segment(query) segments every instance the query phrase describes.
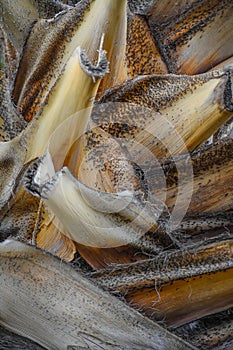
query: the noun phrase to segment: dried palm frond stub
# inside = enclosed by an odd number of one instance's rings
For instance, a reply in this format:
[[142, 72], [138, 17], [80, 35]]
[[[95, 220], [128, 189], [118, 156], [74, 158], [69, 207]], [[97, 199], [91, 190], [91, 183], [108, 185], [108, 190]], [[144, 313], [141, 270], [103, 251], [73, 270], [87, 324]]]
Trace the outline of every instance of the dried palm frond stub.
[[[190, 152], [206, 140], [223, 124], [232, 117], [233, 106], [232, 103], [232, 89], [231, 82], [232, 72], [221, 70], [194, 76], [170, 75], [158, 75], [138, 77], [134, 79], [127, 81], [120, 86], [108, 91], [101, 99], [99, 103], [114, 102], [127, 102], [130, 108], [132, 103], [158, 111], [162, 117], [168, 121], [179, 135], [183, 143], [179, 144], [170, 129], [166, 130], [160, 123], [161, 118], [156, 120], [156, 114], [148, 113], [146, 114], [144, 109], [136, 115], [127, 110], [120, 110], [119, 114], [115, 112], [101, 119], [101, 124], [123, 123], [134, 124], [139, 127], [139, 131], [145, 129], [155, 133], [159, 132], [161, 140], [173, 150], [173, 154], [180, 154], [186, 150], [181, 148], [185, 145]], [[150, 150], [159, 157], [165, 156], [167, 153], [159, 151], [161, 146], [156, 143], [151, 145]], [[127, 135], [127, 129], [122, 128], [120, 136]], [[140, 138], [135, 129], [135, 138]], [[114, 134], [114, 130], [109, 129]]]
[[[51, 105], [47, 99], [49, 93], [61, 74], [64, 66], [74, 51], [79, 47], [86, 51], [86, 55], [90, 58], [97, 59], [97, 51], [99, 47], [102, 35], [105, 34], [103, 49], [107, 51], [107, 58], [110, 62], [111, 75], [107, 75], [105, 79], [110, 80], [109, 85], [117, 81], [120, 74], [123, 74], [124, 69], [118, 71], [117, 67], [122, 68], [122, 62], [124, 55], [125, 32], [124, 27], [126, 25], [125, 14], [126, 1], [113, 2], [109, 0], [107, 2], [87, 1], [83, 1], [75, 7], [68, 11], [51, 20], [39, 20], [33, 27], [27, 40], [18, 70], [14, 88], [14, 101], [26, 120], [31, 120], [39, 112], [43, 102], [46, 102]], [[89, 97], [76, 96], [79, 103], [85, 103], [80, 108], [85, 107]], [[85, 82], [80, 82], [83, 76], [82, 71], [76, 77], [82, 87], [86, 85]], [[40, 63], [44, 59], [43, 70]], [[117, 10], [118, 16], [114, 18], [114, 14]], [[37, 58], [39, 51], [41, 59]], [[88, 86], [83, 90], [88, 91]], [[109, 17], [113, 20], [108, 21]], [[91, 97], [95, 96], [94, 92]], [[119, 50], [120, 54], [116, 54]], [[98, 11], [102, 8], [101, 12]]]
[[[162, 254], [157, 258], [112, 269], [101, 271], [94, 274], [97, 281], [108, 290], [121, 291], [127, 301], [136, 307], [151, 315], [153, 319], [162, 320], [170, 326], [176, 327], [207, 315], [213, 313], [232, 307], [233, 303], [232, 296], [233, 270], [233, 250], [232, 240], [200, 247], [192, 248], [184, 252], [178, 251], [170, 253]], [[224, 283], [220, 282], [224, 279]]]
[[171, 4], [169, 1], [153, 1], [132, 1], [132, 10], [148, 16], [148, 22], [153, 34], [155, 41], [159, 47], [160, 52], [164, 59], [170, 73], [187, 74], [195, 74], [205, 72], [233, 55], [232, 46], [230, 43], [232, 39], [232, 25], [233, 5], [231, 0], [225, 0], [220, 2], [217, 0], [210, 1], [206, 0], [177, 1]]
[[[194, 215], [200, 213], [212, 213], [221, 211], [223, 212], [232, 209], [233, 200], [232, 191], [232, 185], [233, 147], [233, 140], [230, 138], [225, 138], [210, 145], [207, 145], [200, 150], [192, 153], [191, 158], [186, 155], [165, 159], [162, 165], [166, 180], [166, 203], [169, 209], [170, 209], [174, 206], [179, 183], [179, 178], [176, 177], [177, 169], [182, 173], [187, 172], [187, 163], [190, 159], [192, 165], [193, 177], [186, 179], [186, 185], [192, 182], [192, 196], [187, 213], [189, 215]], [[152, 163], [153, 164], [144, 164], [145, 174], [151, 181], [151, 188], [154, 189], [155, 193], [162, 187], [162, 183], [160, 181], [160, 187], [158, 186], [156, 177], [157, 169], [157, 165]]]
[[[66, 232], [77, 242], [87, 246], [99, 247], [113, 247], [133, 243], [157, 251], [162, 247], [147, 245], [139, 239], [148, 231], [154, 232], [154, 244], [159, 237], [164, 244], [163, 236], [167, 238], [167, 246], [172, 245], [172, 230], [170, 235], [165, 232], [156, 231], [158, 227], [158, 219], [166, 205], [172, 215], [167, 226], [167, 231], [178, 219], [177, 228], [188, 209], [188, 215], [193, 215], [199, 212], [215, 212], [232, 209], [232, 183], [231, 179], [232, 159], [232, 139], [221, 141], [213, 145], [206, 147], [191, 156], [187, 155], [173, 157], [163, 161], [161, 169], [151, 156], [151, 162], [139, 164], [139, 168], [143, 169], [144, 185], [140, 184], [139, 174], [128, 160], [121, 155], [118, 168], [116, 165], [121, 148], [117, 142], [119, 149], [114, 158], [115, 174], [113, 180], [105, 165], [111, 161], [105, 155], [105, 150], [115, 153], [115, 146], [110, 135], [103, 139], [104, 131], [94, 128], [87, 132], [88, 140], [85, 147], [83, 143], [74, 150], [73, 145], [81, 132], [76, 126], [81, 126], [80, 118], [84, 119], [83, 112], [66, 121], [53, 135], [50, 141], [47, 155], [27, 173], [29, 180], [27, 186], [32, 194], [39, 195], [63, 223]], [[196, 227], [199, 221], [199, 227], [211, 226], [211, 221], [204, 217], [201, 222], [197, 217]], [[192, 219], [186, 223], [189, 232], [195, 225], [191, 223]], [[106, 116], [108, 109], [108, 104], [100, 108]], [[99, 108], [93, 108], [93, 115], [101, 115]], [[140, 151], [137, 143], [134, 152], [138, 158]], [[132, 177], [121, 175], [123, 163], [125, 172]], [[66, 130], [75, 130], [67, 139]], [[79, 156], [83, 151], [87, 152], [86, 159]], [[215, 189], [213, 196], [209, 195], [211, 187]], [[124, 147], [127, 147], [127, 139], [123, 138]], [[132, 142], [127, 149], [133, 150]], [[65, 162], [70, 169], [63, 167]], [[131, 162], [133, 159], [133, 152], [131, 152]], [[76, 175], [76, 180], [70, 170]], [[104, 191], [117, 193], [105, 193]], [[75, 229], [80, 226], [80, 230]]]
[[[172, 244], [172, 240], [165, 230], [157, 235], [158, 220], [165, 206], [163, 191], [150, 198], [152, 190], [148, 189], [138, 173], [139, 166], [135, 168], [133, 153], [140, 153], [140, 143], [132, 153], [132, 158], [128, 157], [128, 152], [124, 153], [124, 148], [103, 130], [95, 127], [89, 129], [83, 136], [87, 135], [87, 143], [75, 144], [82, 130], [80, 127], [90, 113], [86, 110], [65, 121], [51, 137], [46, 155], [32, 166], [26, 175], [28, 179], [26, 186], [31, 193], [42, 198], [59, 219], [70, 237], [77, 242], [87, 246], [100, 247], [114, 247], [132, 243], [139, 246], [143, 244], [140, 238], [148, 231], [154, 232], [155, 240], [167, 238], [167, 245]], [[192, 183], [190, 186], [190, 178], [192, 174], [189, 162], [185, 158], [185, 170], [183, 174], [188, 180], [189, 188], [177, 202], [182, 206], [183, 210], [178, 212], [176, 204], [170, 222], [171, 226], [175, 220], [180, 221], [185, 213], [185, 206], [188, 207], [192, 192]], [[105, 105], [92, 108], [92, 115], [99, 115], [108, 113], [108, 109], [112, 112], [114, 106]], [[112, 159], [105, 157], [106, 150], [110, 151], [114, 160], [112, 172], [107, 168]], [[148, 243], [151, 249], [157, 251], [159, 246], [153, 246], [145, 241], [145, 249]], [[73, 130], [67, 138], [66, 130]], [[127, 139], [123, 139], [122, 144], [127, 145]], [[85, 154], [85, 158], [80, 157], [81, 152]], [[115, 143], [119, 146], [116, 153]], [[78, 156], [74, 161], [72, 155]], [[131, 140], [129, 146], [133, 146]], [[72, 146], [76, 144], [76, 150]], [[164, 173], [161, 173], [161, 181]], [[72, 176], [71, 170], [76, 177]], [[126, 108], [123, 103], [122, 108]], [[133, 113], [133, 104], [131, 110]]]
[[[106, 75], [112, 81], [118, 81], [119, 76], [124, 70], [117, 71], [115, 67], [121, 67], [124, 56], [125, 20], [126, 1], [106, 3], [100, 19], [98, 9], [102, 5], [93, 1], [86, 1], [71, 9], [50, 20], [41, 19], [37, 21], [30, 32], [26, 42], [17, 72], [13, 91], [14, 101], [17, 111], [10, 98], [10, 90], [5, 86], [7, 82], [4, 78], [0, 88], [3, 98], [1, 118], [4, 124], [4, 132], [1, 137], [9, 142], [0, 144], [3, 149], [1, 153], [3, 163], [6, 155], [6, 147], [12, 155], [12, 161], [15, 165], [10, 177], [2, 179], [2, 183], [6, 182], [3, 188], [12, 188], [14, 179], [16, 179], [22, 167], [23, 163], [43, 154], [50, 136], [59, 123], [78, 110], [92, 104], [100, 83], [100, 78], [94, 83], [91, 77], [84, 73], [80, 66], [78, 47], [85, 49], [88, 57], [93, 57], [93, 63], [100, 48], [108, 51], [107, 58], [111, 62], [110, 68], [114, 76]], [[16, 129], [17, 137], [9, 141], [4, 135], [12, 123], [12, 110], [15, 115], [21, 113], [18, 119], [23, 117], [27, 122], [33, 120], [23, 131]], [[13, 13], [7, 11], [4, 17], [10, 23], [14, 23], [14, 16], [18, 15], [12, 9]], [[116, 9], [119, 14], [113, 21], [107, 23], [107, 19], [112, 17]], [[9, 197], [4, 194], [1, 203], [2, 207]], [[95, 37], [90, 38], [94, 28], [100, 29], [95, 31]], [[20, 152], [23, 159], [18, 160], [17, 153]], [[91, 25], [90, 27], [88, 19], [91, 15]], [[117, 50], [121, 52], [120, 56], [116, 54]], [[19, 36], [24, 34], [19, 30]], [[112, 45], [112, 40], [117, 43]], [[25, 127], [25, 121], [21, 123]], [[37, 57], [40, 51], [40, 58]], [[23, 158], [26, 152], [26, 159]]]
[[83, 348], [88, 347], [92, 349], [98, 348], [110, 349], [171, 349], [171, 345], [174, 349], [196, 349], [170, 333], [158, 325], [154, 323], [112, 296], [101, 290], [79, 272], [73, 270], [70, 266], [43, 252], [18, 242], [8, 240], [0, 244], [0, 276], [1, 282], [0, 287], [1, 295], [5, 297], [0, 299], [0, 307], [1, 311], [0, 324], [39, 343], [47, 349], [57, 349], [66, 350], [68, 345]]

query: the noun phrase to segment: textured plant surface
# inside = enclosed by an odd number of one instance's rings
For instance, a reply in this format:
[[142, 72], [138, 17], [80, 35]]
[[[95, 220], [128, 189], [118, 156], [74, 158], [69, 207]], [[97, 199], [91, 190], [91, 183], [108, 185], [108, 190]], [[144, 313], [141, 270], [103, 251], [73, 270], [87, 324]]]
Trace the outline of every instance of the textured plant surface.
[[231, 349], [233, 345], [232, 329], [233, 243], [232, 239], [233, 215], [233, 141], [232, 122], [233, 110], [232, 87], [233, 52], [233, 3], [229, 0], [150, 1], [102, 0], [63, 1], [47, 0], [1, 0], [0, 93], [0, 242], [0, 326], [0, 349], [67, 349], [69, 345], [80, 349]]

